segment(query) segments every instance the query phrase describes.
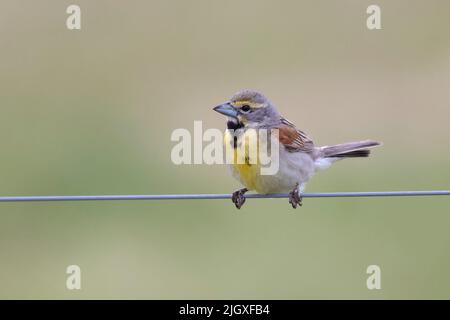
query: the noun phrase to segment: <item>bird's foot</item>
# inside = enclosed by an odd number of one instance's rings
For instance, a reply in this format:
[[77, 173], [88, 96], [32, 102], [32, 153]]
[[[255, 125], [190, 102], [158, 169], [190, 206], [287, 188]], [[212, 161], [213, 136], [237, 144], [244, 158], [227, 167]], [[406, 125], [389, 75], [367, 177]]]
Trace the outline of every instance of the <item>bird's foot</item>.
[[300, 195], [299, 188], [299, 184], [297, 183], [295, 188], [289, 193], [289, 202], [295, 210], [296, 207], [297, 209], [297, 206], [302, 206], [302, 196]]
[[237, 209], [240, 209], [244, 203], [245, 203], [246, 199], [244, 195], [248, 190], [247, 188], [242, 188], [244, 189], [240, 189], [234, 192], [233, 191], [232, 198], [231, 198]]

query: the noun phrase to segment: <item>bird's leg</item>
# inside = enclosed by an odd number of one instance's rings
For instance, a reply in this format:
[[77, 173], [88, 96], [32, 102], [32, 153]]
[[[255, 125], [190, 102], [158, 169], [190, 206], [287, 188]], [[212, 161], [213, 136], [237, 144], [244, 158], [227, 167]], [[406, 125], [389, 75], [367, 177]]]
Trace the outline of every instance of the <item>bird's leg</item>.
[[244, 189], [240, 189], [232, 193], [232, 200], [235, 205], [237, 209], [240, 209], [245, 202], [245, 199], [246, 201], [244, 194], [249, 190], [246, 188], [242, 188]]
[[302, 197], [300, 194], [299, 188], [299, 184], [297, 183], [295, 187], [289, 194], [289, 202], [295, 210], [295, 207], [296, 209], [298, 205], [301, 206], [302, 206]]

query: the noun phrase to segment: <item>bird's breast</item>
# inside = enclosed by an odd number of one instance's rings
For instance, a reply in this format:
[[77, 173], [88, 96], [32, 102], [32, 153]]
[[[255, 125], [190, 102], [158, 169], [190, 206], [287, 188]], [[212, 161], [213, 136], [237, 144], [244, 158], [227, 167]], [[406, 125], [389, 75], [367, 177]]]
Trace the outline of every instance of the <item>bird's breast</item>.
[[[274, 175], [263, 175], [261, 172], [262, 166], [259, 161], [254, 162], [250, 161], [252, 154], [250, 153], [245, 141], [246, 137], [245, 131], [236, 136], [230, 132], [226, 132], [224, 141], [227, 146], [227, 152], [231, 152], [233, 160], [230, 165], [233, 176], [250, 190], [254, 190], [260, 193], [268, 193], [287, 192], [293, 189], [297, 183], [301, 184], [309, 180], [314, 172], [314, 161], [310, 155], [302, 152], [292, 153], [287, 151], [282, 147], [279, 154], [279, 169]], [[266, 146], [260, 146], [258, 152], [267, 152]], [[259, 160], [259, 154], [256, 159]]]
[[233, 175], [244, 185], [250, 190], [254, 190], [258, 189], [258, 182], [260, 175], [260, 171], [261, 167], [259, 163], [258, 154], [257, 141], [253, 141], [254, 137], [249, 134], [248, 131], [244, 131], [237, 134], [233, 134], [234, 132], [227, 130], [225, 134], [224, 141], [226, 148], [226, 152], [231, 152], [231, 155], [226, 155], [232, 164], [230, 164]]

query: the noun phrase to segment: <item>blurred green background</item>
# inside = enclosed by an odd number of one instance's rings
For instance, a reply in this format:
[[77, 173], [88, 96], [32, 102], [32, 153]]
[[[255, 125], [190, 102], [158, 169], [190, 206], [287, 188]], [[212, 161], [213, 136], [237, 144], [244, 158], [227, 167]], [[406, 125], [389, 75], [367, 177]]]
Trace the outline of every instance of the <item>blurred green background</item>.
[[[29, 1], [3, 0], [0, 4], [0, 195], [67, 195], [193, 193], [229, 193], [239, 187], [224, 166], [174, 166], [170, 160], [171, 132], [178, 127], [192, 129], [194, 120], [204, 120], [204, 128], [225, 128], [224, 118], [210, 110], [242, 87], [263, 91], [287, 118], [311, 135], [319, 145], [369, 138], [385, 142], [368, 160], [346, 160], [317, 175], [308, 186], [307, 192], [449, 189], [450, 175], [450, 40], [450, 2], [440, 1], [376, 1], [382, 10], [382, 30], [370, 31], [366, 28], [366, 7], [375, 1], [267, 1], [260, 0], [120, 1], [75, 1], [82, 9], [82, 31], [66, 30], [66, 8], [74, 1]], [[173, 299], [202, 298], [309, 299], [450, 298], [450, 198], [446, 197], [410, 198], [305, 199], [303, 207], [294, 211], [285, 200], [249, 200], [240, 212], [226, 200], [33, 203], [0, 203], [0, 298], [100, 298]], [[67, 265], [76, 264], [82, 268], [82, 291], [68, 291], [65, 286]], [[372, 263], [382, 267], [382, 289], [370, 291], [366, 288], [366, 267]]]

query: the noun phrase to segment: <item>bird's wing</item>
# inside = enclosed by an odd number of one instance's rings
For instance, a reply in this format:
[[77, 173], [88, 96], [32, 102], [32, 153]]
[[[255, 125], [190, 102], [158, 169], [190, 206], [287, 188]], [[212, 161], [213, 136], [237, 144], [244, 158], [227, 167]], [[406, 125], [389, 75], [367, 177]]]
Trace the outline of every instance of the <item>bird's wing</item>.
[[296, 128], [294, 124], [284, 118], [281, 118], [281, 124], [277, 128], [279, 131], [279, 140], [282, 145], [290, 152], [303, 152], [310, 153], [314, 151], [314, 145], [313, 141], [307, 134], [300, 130]]

